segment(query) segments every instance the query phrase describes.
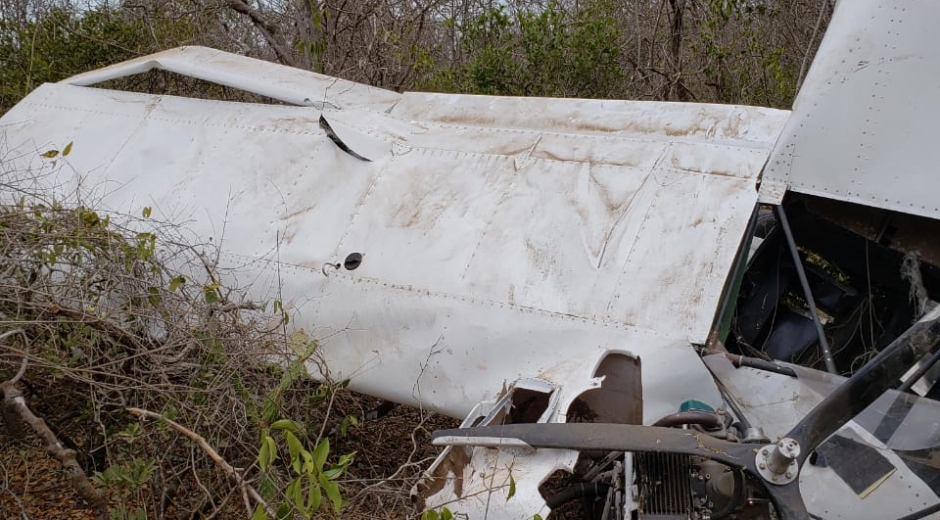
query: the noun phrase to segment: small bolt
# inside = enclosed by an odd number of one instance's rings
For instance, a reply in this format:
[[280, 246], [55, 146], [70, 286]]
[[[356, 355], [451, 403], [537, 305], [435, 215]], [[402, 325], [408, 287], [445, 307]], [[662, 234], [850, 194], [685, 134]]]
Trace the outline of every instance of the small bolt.
[[786, 473], [786, 478], [790, 479], [791, 478], [793, 477], [793, 473], [789, 471], [787, 472]]
[[759, 469], [766, 469], [766, 464], [762, 463], [759, 464]]

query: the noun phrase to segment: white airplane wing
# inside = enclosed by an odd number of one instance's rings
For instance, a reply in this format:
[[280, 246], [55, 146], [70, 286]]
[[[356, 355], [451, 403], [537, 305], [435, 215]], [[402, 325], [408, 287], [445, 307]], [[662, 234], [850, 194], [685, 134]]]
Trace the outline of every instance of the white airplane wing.
[[[689, 343], [704, 343], [726, 276], [757, 198], [754, 183], [788, 112], [752, 107], [612, 101], [522, 99], [415, 93], [398, 94], [202, 48], [188, 46], [40, 87], [0, 120], [8, 148], [20, 167], [37, 166], [45, 149], [75, 142], [60, 180], [93, 189], [108, 211], [137, 215], [145, 205], [168, 220], [184, 223], [199, 238], [221, 244], [225, 272], [260, 300], [281, 299], [298, 327], [319, 338], [332, 376], [352, 379], [352, 389], [460, 416], [520, 378], [540, 378], [559, 385], [589, 379], [607, 352], [621, 351], [643, 359], [643, 393], [664, 393], [663, 402], [679, 402], [713, 388], [677, 388], [670, 382], [683, 373], [700, 375], [704, 369]], [[83, 86], [151, 68], [163, 68], [309, 106], [242, 104], [114, 91]], [[343, 151], [319, 124], [321, 114], [340, 141], [368, 162]], [[354, 271], [342, 265], [354, 252], [363, 258]], [[652, 406], [645, 417], [659, 417], [665, 410]]]
[[[788, 116], [787, 111], [724, 105], [516, 98], [390, 92], [202, 48], [188, 46], [42, 86], [0, 119], [6, 169], [49, 169], [42, 152], [74, 142], [71, 153], [46, 180], [63, 194], [80, 191], [117, 218], [151, 208], [154, 218], [181, 224], [200, 241], [216, 244], [227, 283], [247, 289], [255, 300], [281, 301], [295, 327], [318, 339], [331, 377], [350, 380], [350, 389], [456, 416], [491, 421], [502, 412], [514, 414], [513, 421], [564, 422], [583, 414], [602, 421], [650, 424], [693, 399], [721, 406], [719, 391], [693, 345], [706, 342], [728, 274], [758, 200], [757, 178]], [[462, 469], [446, 466], [447, 453], [434, 468], [450, 484], [462, 481], [465, 512], [486, 513], [495, 479], [519, 482], [515, 498], [501, 506], [500, 518], [525, 518], [547, 507], [537, 487], [554, 470], [574, 467], [576, 450], [541, 450], [536, 455], [502, 454], [493, 459], [484, 450]], [[95, 83], [158, 68], [254, 92], [288, 105], [231, 103], [92, 88]], [[428, 508], [453, 495], [444, 493], [425, 493]], [[473, 477], [484, 468], [488, 479]]]

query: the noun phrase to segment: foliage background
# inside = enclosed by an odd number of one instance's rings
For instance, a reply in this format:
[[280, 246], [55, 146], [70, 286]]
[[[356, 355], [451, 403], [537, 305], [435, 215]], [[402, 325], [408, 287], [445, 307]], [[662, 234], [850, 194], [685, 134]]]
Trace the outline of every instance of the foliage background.
[[[833, 10], [830, 0], [213, 0], [130, 0], [81, 4], [71, 0], [0, 0], [0, 113], [38, 85], [115, 62], [181, 45], [204, 45], [395, 90], [423, 90], [485, 94], [689, 101], [744, 104], [788, 108]], [[209, 87], [154, 73], [149, 78], [130, 80], [120, 87], [187, 95]], [[239, 96], [216, 89], [204, 95], [227, 98]]]

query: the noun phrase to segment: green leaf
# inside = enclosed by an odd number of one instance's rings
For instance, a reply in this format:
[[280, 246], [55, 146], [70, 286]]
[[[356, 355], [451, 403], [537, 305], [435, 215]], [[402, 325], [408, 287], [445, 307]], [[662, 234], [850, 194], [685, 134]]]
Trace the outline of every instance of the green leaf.
[[169, 286], [170, 293], [175, 293], [178, 288], [186, 282], [186, 278], [181, 275], [172, 279]]
[[40, 155], [44, 158], [50, 159], [54, 158], [58, 156], [60, 152], [57, 150], [50, 150]]
[[286, 495], [287, 499], [291, 502], [297, 507], [302, 507], [304, 502], [303, 499], [300, 478], [293, 480], [289, 485], [286, 490]]
[[148, 206], [149, 207], [144, 207], [142, 211], [142, 215], [145, 219], [150, 217], [152, 212], [152, 208]]
[[156, 307], [160, 305], [161, 299], [159, 295], [159, 290], [155, 287], [148, 287], [148, 300], [152, 307]]
[[328, 480], [321, 474], [319, 479], [321, 487], [334, 506], [334, 509], [336, 513], [340, 512], [342, 505], [342, 497], [341, 497], [338, 484], [334, 481]]
[[251, 520], [267, 520], [267, 514], [262, 504], [258, 504], [255, 509], [252, 515]]
[[315, 449], [313, 454], [314, 458], [315, 466], [317, 473], [321, 473], [329, 452], [329, 438], [323, 438]]
[[350, 425], [358, 425], [358, 421], [354, 415], [350, 415], [343, 418], [341, 422], [340, 429], [340, 436], [344, 437], [347, 435]]
[[539, 514], [535, 514], [533, 518], [533, 520], [543, 520], [543, 516], [542, 518]]
[[292, 516], [292, 509], [289, 504], [283, 502], [278, 508], [276, 512], [276, 516], [277, 520], [290, 520]]
[[357, 452], [352, 452], [345, 454], [341, 455], [336, 465], [344, 468], [350, 464], [354, 458]]
[[270, 501], [275, 494], [279, 492], [279, 485], [269, 472], [261, 472], [258, 483], [258, 491], [265, 500]]
[[263, 436], [261, 449], [259, 455], [259, 464], [263, 472], [266, 471], [269, 466], [277, 459], [277, 447], [273, 438], [267, 434]]
[[301, 443], [294, 434], [289, 431], [285, 431], [285, 437], [288, 445], [292, 466], [294, 470], [298, 475], [301, 474], [302, 468], [302, 464], [300, 454], [304, 450]]
[[63, 157], [64, 156], [68, 156], [71, 152], [73, 146], [73, 142], [69, 142], [66, 146], [62, 152]]
[[295, 434], [300, 434], [303, 432], [303, 428], [298, 422], [288, 419], [281, 419], [274, 422], [270, 425], [271, 428], [277, 430], [283, 430], [291, 432]]
[[328, 396], [329, 389], [325, 384], [317, 387], [317, 388], [313, 393], [308, 395], [308, 406], [312, 408], [316, 408], [323, 404]]
[[516, 483], [512, 474], [510, 472], [509, 477], [509, 488], [508, 495], [506, 501], [510, 500], [516, 493]]
[[100, 225], [101, 221], [99, 215], [95, 212], [90, 210], [82, 209], [78, 210], [79, 217], [83, 225], [90, 228]]
[[212, 284], [204, 287], [204, 296], [206, 304], [211, 304], [215, 303], [219, 301], [219, 295], [217, 291], [218, 284]]
[[307, 499], [306, 510], [308, 513], [312, 513], [320, 509], [322, 500], [322, 494], [320, 486], [316, 483], [312, 483]]
[[443, 507], [441, 510], [440, 520], [453, 520], [454, 516], [452, 512], [447, 508]]
[[263, 471], [267, 471], [269, 463], [270, 453], [270, 448], [267, 442], [266, 443], [263, 439], [260, 447], [258, 459], [260, 468]]
[[314, 469], [315, 468], [313, 458], [309, 451], [305, 450], [300, 453], [304, 461], [303, 466], [304, 472], [308, 474], [313, 475]]
[[344, 468], [340, 467], [334, 467], [330, 469], [323, 472], [324, 477], [330, 480], [334, 480], [341, 476], [343, 472]]
[[424, 512], [421, 516], [421, 520], [439, 520], [439, 514], [434, 510], [429, 510]]
[[266, 435], [265, 440], [270, 446], [270, 463], [273, 463], [278, 457], [278, 452], [276, 443], [273, 437]]

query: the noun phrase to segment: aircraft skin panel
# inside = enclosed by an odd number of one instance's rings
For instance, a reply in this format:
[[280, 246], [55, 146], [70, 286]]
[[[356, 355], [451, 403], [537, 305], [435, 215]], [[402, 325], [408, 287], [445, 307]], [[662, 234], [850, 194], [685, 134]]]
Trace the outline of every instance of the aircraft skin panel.
[[[771, 184], [783, 184], [798, 192], [936, 219], [940, 217], [940, 207], [936, 195], [940, 190], [940, 177], [935, 173], [936, 123], [940, 118], [940, 105], [936, 101], [940, 79], [940, 45], [936, 44], [936, 22], [940, 17], [940, 3], [915, 0], [853, 0], [838, 3], [831, 22], [795, 103], [793, 112], [768, 163], [764, 179]], [[779, 202], [784, 192], [762, 194], [764, 202]]]
[[[412, 153], [393, 160], [379, 177], [338, 247], [336, 261], [355, 251], [365, 255], [359, 274], [406, 286], [433, 288], [442, 292], [659, 330], [677, 330], [692, 342], [704, 342], [726, 271], [711, 270], [716, 263], [729, 263], [756, 198], [751, 181], [657, 168], [652, 173], [570, 162], [534, 161], [530, 167], [516, 171], [512, 159], [488, 156], [468, 156], [439, 152]], [[703, 240], [720, 247], [699, 247]], [[663, 298], [664, 291], [677, 296]]]
[[[330, 338], [325, 351], [331, 376], [352, 378], [352, 384], [365, 393], [381, 395], [393, 401], [416, 404], [457, 417], [465, 417], [478, 402], [495, 398], [505, 385], [522, 378], [536, 378], [559, 386], [561, 394], [558, 408], [563, 412], [590, 382], [600, 360], [609, 352], [622, 352], [643, 360], [643, 394], [657, 397], [644, 404], [644, 421], [651, 422], [674, 411], [674, 403], [694, 399], [721, 400], [696, 353], [680, 338], [660, 333], [496, 302], [478, 300], [387, 283], [336, 271], [321, 286], [317, 297], [334, 303], [303, 314], [303, 321], [343, 324], [339, 327], [318, 326], [309, 332]], [[554, 420], [564, 421], [564, 413]]]
[[429, 125], [475, 128], [487, 127], [507, 130], [535, 130], [593, 136], [664, 142], [699, 141], [715, 145], [728, 144], [738, 149], [750, 147], [763, 149], [779, 135], [781, 118], [785, 119], [790, 112], [758, 107], [696, 103], [540, 98], [464, 95], [406, 92], [391, 113], [399, 117], [422, 122]]
[[402, 97], [398, 93], [309, 71], [287, 67], [266, 61], [199, 46], [187, 46], [167, 50], [76, 75], [61, 82], [78, 86], [88, 86], [122, 77], [159, 69], [243, 90], [295, 105], [329, 109], [366, 108], [377, 111], [390, 110]]
[[[62, 85], [43, 85], [5, 116], [0, 131], [6, 134], [7, 155], [24, 156], [14, 165], [36, 168], [49, 166], [37, 153], [73, 142], [74, 151], [60, 166], [57, 177], [73, 186], [57, 190], [62, 194], [80, 185], [88, 198], [101, 200], [102, 205], [119, 214], [140, 215], [143, 207], [152, 207], [154, 216], [180, 224], [200, 242], [231, 239], [231, 253], [253, 258], [274, 258], [280, 242], [280, 261], [321, 267], [332, 255], [355, 211], [380, 171], [357, 161], [345, 165], [347, 175], [336, 175], [336, 169], [314, 167], [347, 156], [333, 146], [317, 126], [318, 110], [293, 107], [210, 102], [178, 98], [150, 96]], [[317, 230], [303, 237], [304, 247], [289, 247], [302, 227]]]
[[[507, 127], [498, 122], [442, 121], [440, 110], [422, 119], [407, 102], [387, 112], [373, 107], [322, 111], [318, 108], [230, 103], [112, 91], [64, 84], [43, 85], [1, 119], [7, 146], [18, 158], [10, 166], [52, 168], [39, 154], [74, 141], [72, 153], [54, 167], [58, 194], [77, 189], [114, 214], [135, 216], [151, 206], [154, 221], [181, 223], [194, 240], [219, 246], [221, 272], [260, 301], [282, 300], [295, 325], [322, 339], [322, 351], [335, 378], [353, 377], [353, 389], [462, 417], [476, 402], [494, 397], [502, 384], [523, 377], [544, 377], [562, 385], [586, 381], [606, 351], [623, 350], [642, 357], [645, 390], [662, 397], [646, 407], [649, 419], [690, 397], [717, 394], [689, 342], [704, 343], [727, 272], [757, 198], [755, 179], [787, 112], [742, 107], [573, 100], [522, 100], [522, 107], [546, 118], [526, 128], [507, 98], [429, 95], [424, 107], [485, 103], [507, 114]], [[343, 152], [319, 126], [321, 113], [339, 137], [367, 162]], [[673, 396], [664, 381], [675, 378], [678, 365], [693, 382]], [[335, 269], [351, 252], [364, 255], [357, 270]], [[436, 343], [447, 347], [422, 372]], [[421, 397], [411, 393], [419, 377], [428, 382]], [[594, 111], [599, 126], [578, 130]]]

